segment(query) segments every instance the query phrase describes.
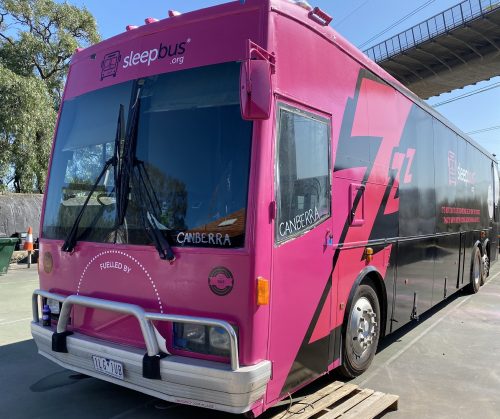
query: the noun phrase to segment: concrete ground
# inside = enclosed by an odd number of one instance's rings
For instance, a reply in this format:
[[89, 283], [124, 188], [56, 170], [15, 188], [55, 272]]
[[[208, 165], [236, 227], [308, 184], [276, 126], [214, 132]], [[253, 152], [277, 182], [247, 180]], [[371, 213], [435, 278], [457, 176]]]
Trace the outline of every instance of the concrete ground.
[[482, 419], [492, 418], [500, 418], [500, 262], [494, 266], [486, 283], [476, 295], [469, 295], [465, 292], [459, 292], [425, 315], [416, 326], [410, 325], [382, 342], [375, 360], [367, 373], [352, 381], [362, 387], [400, 395], [399, 408], [397, 412], [387, 414], [386, 418], [470, 418], [478, 416]]
[[[488, 283], [474, 296], [458, 293], [418, 322], [384, 340], [371, 368], [362, 376], [353, 381], [363, 387], [400, 395], [399, 411], [386, 414], [386, 418], [466, 418], [479, 416], [483, 419], [500, 417], [500, 262], [492, 270]], [[56, 417], [91, 418], [232, 418], [236, 416], [166, 402], [92, 378], [85, 377], [65, 370], [38, 355], [29, 331], [31, 316], [31, 292], [37, 285], [37, 272], [35, 264], [31, 269], [15, 265], [6, 276], [0, 276], [0, 418], [52, 418]], [[324, 377], [300, 393], [304, 395], [331, 381], [333, 377]]]

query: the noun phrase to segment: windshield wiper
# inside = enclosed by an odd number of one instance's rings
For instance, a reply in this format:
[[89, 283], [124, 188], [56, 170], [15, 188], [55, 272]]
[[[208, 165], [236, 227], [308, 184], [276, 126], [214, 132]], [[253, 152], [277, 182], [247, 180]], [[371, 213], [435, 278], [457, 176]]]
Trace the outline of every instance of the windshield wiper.
[[73, 251], [77, 241], [77, 234], [79, 226], [85, 210], [91, 197], [97, 188], [101, 180], [107, 171], [111, 166], [115, 164], [116, 159], [113, 155], [105, 164], [101, 172], [95, 182], [91, 188], [87, 197], [82, 206], [78, 215], [75, 220], [69, 233], [62, 247], [62, 251], [67, 252], [71, 252]]
[[134, 188], [137, 192], [142, 222], [148, 234], [153, 241], [161, 259], [167, 260], [172, 264], [176, 258], [168, 241], [161, 231], [169, 229], [158, 221], [158, 214], [161, 210], [160, 204], [151, 181], [148, 174], [143, 161], [135, 159], [133, 171]]
[[136, 97], [134, 103], [129, 111], [128, 120], [128, 124], [122, 151], [122, 155], [119, 159], [119, 166], [120, 164], [118, 175], [115, 181], [115, 184], [119, 193], [117, 197], [117, 226], [121, 226], [124, 222], [129, 200], [130, 188], [130, 181], [134, 163], [134, 158], [136, 151], [136, 143], [141, 100], [140, 99], [141, 87], [139, 87], [136, 93]]
[[131, 114], [123, 151], [123, 157], [121, 160], [121, 167], [119, 179], [119, 189], [120, 211], [118, 215], [118, 226], [123, 223], [129, 202], [130, 188], [131, 183], [134, 183], [134, 192], [137, 196], [136, 200], [140, 211], [140, 217], [143, 225], [146, 231], [154, 243], [161, 259], [168, 260], [171, 264], [176, 260], [175, 256], [169, 243], [161, 231], [161, 224], [157, 219], [157, 215], [161, 208], [157, 197], [143, 162], [136, 158], [137, 137], [141, 103], [140, 92], [140, 86], [137, 93], [135, 102], [131, 110]]
[[76, 244], [78, 235], [78, 229], [85, 210], [93, 194], [110, 166], [114, 166], [114, 173], [116, 204], [116, 220], [114, 228], [118, 229], [124, 222], [129, 202], [130, 184], [134, 182], [134, 191], [137, 193], [141, 219], [146, 231], [153, 241], [161, 259], [167, 260], [172, 264], [176, 259], [171, 247], [161, 230], [167, 228], [158, 221], [158, 213], [162, 211], [151, 181], [142, 161], [136, 159], [136, 145], [141, 101], [139, 88], [137, 92], [135, 103], [130, 110], [130, 114], [127, 132], [123, 140], [123, 105], [120, 105], [113, 155], [105, 164], [101, 172], [92, 187], [75, 220], [62, 248], [63, 252], [72, 252]]
[[[119, 177], [117, 174], [119, 170], [119, 158], [122, 134], [123, 130], [123, 105], [120, 105], [115, 138], [115, 147], [113, 156], [106, 161], [103, 168], [89, 192], [81, 208], [61, 249], [65, 252], [73, 252], [77, 241], [78, 229], [85, 210], [92, 196], [96, 190], [103, 177], [112, 165], [114, 166], [115, 174], [115, 194], [118, 198], [117, 184], [116, 182]], [[102, 147], [105, 147], [104, 143]]]
[[121, 165], [122, 159], [121, 157], [124, 140], [123, 135], [125, 130], [124, 127], [124, 106], [120, 103], [120, 111], [117, 129], [116, 131], [114, 149], [114, 155], [115, 159], [114, 166], [114, 181], [116, 209], [116, 213], [117, 217], [116, 222], [116, 227], [123, 224], [123, 204], [121, 190]]

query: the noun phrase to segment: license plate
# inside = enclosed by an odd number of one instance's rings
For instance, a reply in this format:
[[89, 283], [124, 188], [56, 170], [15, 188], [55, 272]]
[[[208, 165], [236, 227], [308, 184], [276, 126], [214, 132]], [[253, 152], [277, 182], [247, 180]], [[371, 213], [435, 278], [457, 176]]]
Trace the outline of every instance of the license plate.
[[95, 369], [100, 372], [122, 380], [124, 379], [124, 373], [123, 364], [120, 362], [102, 357], [94, 355], [92, 357]]

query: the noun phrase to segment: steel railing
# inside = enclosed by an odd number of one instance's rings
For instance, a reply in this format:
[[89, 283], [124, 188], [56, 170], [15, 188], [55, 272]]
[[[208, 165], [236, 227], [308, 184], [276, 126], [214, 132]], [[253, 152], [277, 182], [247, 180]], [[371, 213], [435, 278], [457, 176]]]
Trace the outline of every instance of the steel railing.
[[54, 299], [62, 303], [62, 306], [57, 326], [57, 334], [64, 334], [67, 330], [68, 322], [71, 310], [74, 305], [90, 308], [99, 309], [127, 314], [134, 316], [140, 325], [147, 351], [148, 356], [156, 356], [160, 352], [152, 321], [161, 321], [175, 323], [194, 324], [219, 327], [225, 330], [229, 337], [230, 341], [230, 356], [231, 368], [234, 372], [239, 369], [239, 360], [237, 335], [231, 324], [225, 321], [216, 319], [191, 316], [187, 316], [147, 312], [139, 306], [132, 304], [118, 302], [82, 296], [72, 295], [67, 297], [42, 290], [35, 290], [33, 294], [32, 304], [33, 316], [33, 321], [38, 324], [40, 320], [39, 313], [39, 297]]
[[364, 51], [368, 57], [377, 62], [383, 61], [404, 51], [414, 47], [422, 42], [430, 40], [442, 34], [461, 26], [473, 20], [483, 16], [500, 7], [500, 0], [466, 0], [444, 11], [411, 28], [404, 31]]

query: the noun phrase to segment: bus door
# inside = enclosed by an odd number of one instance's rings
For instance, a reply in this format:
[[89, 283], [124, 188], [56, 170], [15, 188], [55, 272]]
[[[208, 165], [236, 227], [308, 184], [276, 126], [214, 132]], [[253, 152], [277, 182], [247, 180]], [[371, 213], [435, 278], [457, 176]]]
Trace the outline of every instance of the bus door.
[[332, 163], [330, 142], [331, 136], [331, 121], [329, 117], [282, 103], [277, 104], [275, 154], [275, 207], [273, 249], [272, 297], [270, 335], [270, 357], [273, 363], [273, 380], [276, 384], [269, 389], [268, 400], [272, 400], [326, 371], [328, 367], [331, 321], [331, 273], [332, 267], [331, 170]]

